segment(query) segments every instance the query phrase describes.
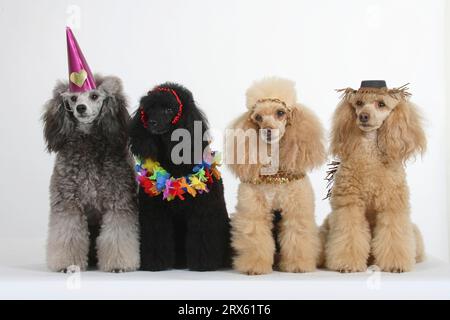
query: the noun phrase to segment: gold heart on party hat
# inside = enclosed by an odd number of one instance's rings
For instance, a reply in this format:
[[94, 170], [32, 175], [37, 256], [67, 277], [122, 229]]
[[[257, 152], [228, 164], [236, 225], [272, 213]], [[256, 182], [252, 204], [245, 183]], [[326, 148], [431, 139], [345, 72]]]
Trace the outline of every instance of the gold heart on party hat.
[[81, 88], [86, 80], [88, 75], [86, 71], [83, 69], [78, 72], [72, 72], [69, 77], [70, 81], [76, 85]]

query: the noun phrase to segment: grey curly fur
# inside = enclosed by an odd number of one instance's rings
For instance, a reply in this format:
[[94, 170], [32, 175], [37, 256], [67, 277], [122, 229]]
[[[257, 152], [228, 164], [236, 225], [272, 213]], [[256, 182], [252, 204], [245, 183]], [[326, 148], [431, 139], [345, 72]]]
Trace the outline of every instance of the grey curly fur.
[[68, 267], [75, 265], [84, 270], [90, 265], [96, 264], [100, 270], [112, 272], [137, 270], [140, 266], [139, 247], [139, 233], [136, 196], [137, 188], [133, 166], [133, 161], [128, 148], [127, 127], [129, 116], [121, 82], [117, 77], [95, 77], [98, 88], [106, 97], [103, 102], [103, 107], [94, 122], [86, 130], [65, 107], [62, 94], [68, 91], [68, 82], [59, 82], [53, 92], [53, 97], [45, 106], [45, 112], [43, 116], [44, 132], [48, 151], [57, 153], [50, 186], [50, 197], [51, 207], [47, 248], [47, 264], [49, 269], [55, 271], [66, 271]]

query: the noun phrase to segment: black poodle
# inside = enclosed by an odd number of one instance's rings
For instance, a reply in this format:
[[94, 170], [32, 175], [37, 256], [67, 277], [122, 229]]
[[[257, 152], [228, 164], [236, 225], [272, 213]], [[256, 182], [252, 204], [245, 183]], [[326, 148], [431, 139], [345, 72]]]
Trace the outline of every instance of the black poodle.
[[[130, 127], [131, 151], [141, 163], [157, 161], [159, 169], [163, 168], [163, 183], [156, 187], [156, 180], [152, 183], [148, 178], [152, 173], [151, 171], [137, 176], [142, 179], [139, 190], [139, 217], [141, 228], [141, 269], [155, 271], [175, 268], [202, 271], [215, 270], [229, 266], [229, 219], [223, 195], [223, 184], [219, 175], [213, 176], [207, 165], [202, 167], [202, 156], [195, 153], [195, 146], [201, 146], [201, 152], [209, 150], [208, 141], [203, 141], [203, 135], [208, 129], [208, 124], [205, 116], [196, 106], [191, 92], [183, 86], [173, 83], [165, 83], [156, 87], [140, 100], [140, 107], [133, 116]], [[181, 163], [172, 156], [175, 147], [180, 141], [172, 141], [172, 135], [176, 129], [183, 129], [191, 138], [187, 152], [182, 154], [183, 162]], [[207, 181], [203, 184], [207, 190], [203, 192], [190, 187], [191, 177], [203, 167]], [[176, 183], [181, 179], [188, 183], [177, 187], [180, 194], [168, 194], [170, 187], [163, 184], [171, 181], [170, 176], [174, 178]], [[194, 131], [200, 124], [201, 135]], [[137, 171], [144, 169], [137, 164]], [[153, 171], [154, 179], [159, 176]]]

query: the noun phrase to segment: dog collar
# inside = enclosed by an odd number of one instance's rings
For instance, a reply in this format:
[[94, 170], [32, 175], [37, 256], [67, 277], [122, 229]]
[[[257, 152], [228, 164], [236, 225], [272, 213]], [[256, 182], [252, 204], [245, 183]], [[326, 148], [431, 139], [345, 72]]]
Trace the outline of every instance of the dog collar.
[[294, 181], [303, 179], [306, 175], [303, 173], [298, 173], [298, 174], [283, 172], [278, 172], [277, 174], [271, 175], [261, 175], [257, 178], [241, 181], [245, 183], [258, 185], [259, 184], [277, 184], [279, 185], [288, 183]]
[[185, 200], [185, 194], [189, 193], [193, 198], [199, 193], [209, 192], [208, 186], [212, 185], [215, 179], [220, 181], [221, 175], [217, 167], [220, 166], [220, 154], [216, 152], [210, 152], [205, 158], [202, 163], [194, 167], [192, 173], [186, 176], [175, 178], [168, 172], [157, 162], [149, 158], [145, 159], [136, 159], [135, 171], [137, 172], [137, 182], [149, 196], [154, 197], [163, 194], [163, 200], [171, 201], [177, 198], [181, 200]]

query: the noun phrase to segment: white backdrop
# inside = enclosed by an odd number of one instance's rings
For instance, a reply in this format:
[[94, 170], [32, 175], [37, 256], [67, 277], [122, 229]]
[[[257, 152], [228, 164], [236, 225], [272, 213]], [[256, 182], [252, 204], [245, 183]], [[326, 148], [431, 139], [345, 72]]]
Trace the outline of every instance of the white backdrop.
[[[40, 118], [43, 103], [49, 98], [56, 79], [67, 78], [65, 26], [70, 24], [93, 71], [121, 76], [133, 111], [136, 107], [139, 97], [155, 84], [168, 80], [180, 82], [192, 90], [197, 101], [206, 112], [214, 129], [221, 132], [230, 121], [244, 110], [244, 92], [253, 80], [268, 75], [277, 75], [294, 79], [297, 83], [299, 99], [317, 112], [327, 129], [339, 96], [332, 90], [348, 86], [358, 87], [361, 79], [386, 79], [389, 86], [398, 86], [410, 81], [414, 101], [421, 106], [426, 119], [429, 149], [425, 157], [408, 166], [408, 176], [411, 192], [413, 218], [423, 231], [428, 253], [443, 259], [448, 259], [446, 160], [445, 61], [445, 35], [444, 0], [424, 1], [418, 0], [274, 1], [246, 1], [238, 0], [216, 1], [100, 1], [0, 0], [0, 89], [1, 95], [0, 120], [1, 161], [0, 166], [0, 237], [45, 239], [48, 211], [48, 186], [54, 158], [45, 153]], [[317, 220], [319, 224], [329, 210], [328, 202], [320, 200], [325, 193], [324, 166], [311, 175], [316, 192]], [[226, 198], [229, 211], [234, 211], [238, 181], [225, 171]], [[221, 149], [221, 137], [216, 137], [216, 148]]]

